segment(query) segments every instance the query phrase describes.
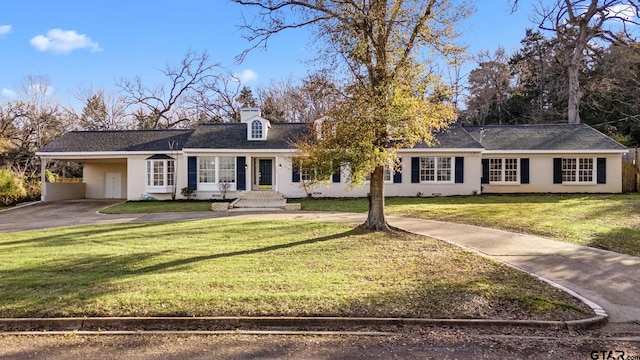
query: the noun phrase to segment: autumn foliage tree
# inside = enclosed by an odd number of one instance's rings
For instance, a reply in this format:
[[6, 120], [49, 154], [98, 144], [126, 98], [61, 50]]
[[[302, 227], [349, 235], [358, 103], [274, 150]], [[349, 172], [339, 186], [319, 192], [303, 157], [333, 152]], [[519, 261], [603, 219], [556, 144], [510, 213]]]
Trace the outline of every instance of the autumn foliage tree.
[[[468, 5], [455, 6], [451, 1], [419, 0], [233, 0], [237, 3], [257, 10], [257, 22], [244, 24], [254, 47], [265, 45], [271, 36], [285, 30], [309, 26], [313, 27], [322, 43], [319, 57], [327, 67], [343, 72], [345, 95], [331, 110], [323, 123], [326, 130], [299, 143], [299, 149], [308, 166], [330, 166], [334, 172], [339, 167], [349, 167], [352, 182], [359, 183], [369, 174], [370, 206], [364, 227], [373, 230], [389, 230], [384, 211], [384, 168], [395, 161], [397, 149], [412, 146], [419, 142], [433, 143], [434, 132], [444, 128], [455, 119], [454, 106], [447, 101], [449, 93], [438, 77], [428, 72], [425, 64], [437, 53], [447, 56], [457, 53], [461, 50], [452, 44], [455, 22], [468, 13]], [[330, 176], [330, 171], [318, 171], [319, 176]]]

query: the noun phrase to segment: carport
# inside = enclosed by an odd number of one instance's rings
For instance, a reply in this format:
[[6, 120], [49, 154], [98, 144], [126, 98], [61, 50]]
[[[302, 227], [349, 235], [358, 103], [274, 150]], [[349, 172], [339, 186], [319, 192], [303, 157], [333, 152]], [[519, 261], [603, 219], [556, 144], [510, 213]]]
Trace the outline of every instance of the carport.
[[[67, 154], [63, 155], [44, 154], [40, 153], [41, 161], [41, 165], [42, 201], [52, 201], [82, 199], [126, 199], [127, 193], [127, 158], [115, 158], [111, 156], [106, 158], [92, 157], [77, 158]], [[48, 182], [46, 176], [47, 165], [52, 161], [65, 161], [79, 163], [82, 167], [82, 182], [71, 182], [63, 180], [56, 182]]]

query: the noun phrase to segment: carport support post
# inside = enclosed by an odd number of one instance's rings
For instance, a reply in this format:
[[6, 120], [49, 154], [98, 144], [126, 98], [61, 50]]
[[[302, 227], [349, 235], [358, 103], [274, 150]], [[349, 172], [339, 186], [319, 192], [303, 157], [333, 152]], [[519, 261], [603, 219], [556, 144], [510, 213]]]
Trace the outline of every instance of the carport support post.
[[46, 201], [46, 187], [47, 189], [46, 182], [46, 172], [47, 160], [41, 157], [41, 201]]

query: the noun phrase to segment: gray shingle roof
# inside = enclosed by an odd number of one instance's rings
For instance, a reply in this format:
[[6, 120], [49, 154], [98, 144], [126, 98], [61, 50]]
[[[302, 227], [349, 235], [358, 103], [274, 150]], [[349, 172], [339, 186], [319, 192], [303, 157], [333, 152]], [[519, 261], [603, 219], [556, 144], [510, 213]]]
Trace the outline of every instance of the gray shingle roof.
[[259, 149], [287, 149], [291, 148], [291, 143], [297, 138], [305, 133], [308, 128], [308, 124], [300, 123], [272, 123], [267, 134], [267, 140], [247, 140], [247, 124], [200, 124], [186, 143], [185, 148], [200, 149], [246, 149], [250, 150]]
[[544, 124], [542, 125], [492, 125], [481, 127], [468, 127], [464, 128], [487, 150], [531, 150], [535, 151], [544, 150], [558, 151], [567, 150], [625, 150], [625, 147], [605, 135], [585, 124]]
[[170, 151], [169, 144], [172, 141], [176, 143], [177, 148], [173, 150], [179, 150], [183, 147], [193, 130], [133, 130], [129, 131], [75, 131], [66, 133], [40, 149], [39, 152], [101, 152], [124, 151]]
[[413, 147], [418, 149], [425, 148], [448, 149], [480, 149], [484, 147], [479, 143], [462, 127], [454, 125], [447, 129], [436, 133], [436, 141], [431, 147], [423, 143], [418, 143]]
[[[158, 152], [169, 151], [169, 143], [173, 141], [177, 144], [176, 151], [184, 148], [199, 149], [233, 149], [242, 150], [289, 149], [294, 140], [308, 131], [308, 125], [299, 123], [273, 123], [268, 131], [267, 141], [247, 141], [247, 124], [201, 124], [194, 130], [142, 130], [120, 131], [76, 131], [67, 133], [40, 149], [41, 153], [66, 152], [100, 152], [131, 151]], [[553, 151], [570, 150], [625, 150], [625, 147], [585, 124], [562, 124], [560, 125], [494, 125], [482, 127], [466, 127], [454, 126], [449, 129], [436, 134], [437, 141], [432, 148], [441, 149], [475, 149], [484, 148], [488, 150], [549, 150]], [[425, 144], [419, 143], [414, 148], [428, 148]]]

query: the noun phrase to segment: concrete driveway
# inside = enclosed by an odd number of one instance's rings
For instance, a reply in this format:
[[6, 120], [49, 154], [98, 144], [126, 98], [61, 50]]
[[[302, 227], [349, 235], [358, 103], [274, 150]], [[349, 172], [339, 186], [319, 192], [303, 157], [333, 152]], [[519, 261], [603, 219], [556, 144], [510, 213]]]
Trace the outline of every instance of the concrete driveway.
[[54, 202], [40, 202], [6, 210], [0, 212], [0, 233], [6, 232], [41, 229], [73, 225], [103, 224], [133, 222], [158, 221], [185, 220], [192, 220], [215, 217], [216, 213], [204, 212], [171, 213], [151, 214], [138, 214], [110, 215], [98, 214], [99, 210], [112, 205], [123, 202], [123, 200], [69, 200]]

